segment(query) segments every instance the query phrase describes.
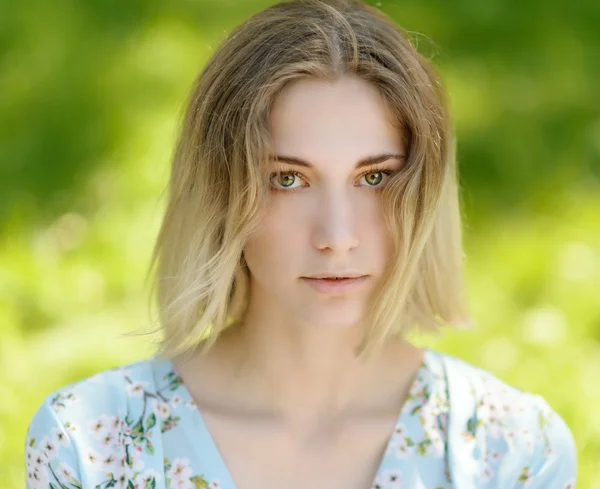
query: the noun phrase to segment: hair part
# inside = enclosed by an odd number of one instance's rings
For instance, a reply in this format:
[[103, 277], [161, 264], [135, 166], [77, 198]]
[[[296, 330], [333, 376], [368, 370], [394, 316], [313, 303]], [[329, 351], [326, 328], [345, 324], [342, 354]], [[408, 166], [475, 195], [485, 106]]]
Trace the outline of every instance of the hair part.
[[406, 167], [391, 179], [381, 193], [381, 208], [396, 248], [387, 273], [374, 293], [364, 322], [368, 326], [357, 354], [369, 356], [392, 335], [405, 335], [413, 326], [434, 333], [443, 325], [464, 326], [472, 322], [467, 312], [463, 280], [463, 254], [454, 137], [444, 89], [431, 63], [415, 50], [405, 32], [382, 12], [358, 0], [295, 0], [270, 6], [239, 25], [218, 48], [195, 80], [173, 156], [167, 207], [152, 255], [148, 278], [155, 269], [151, 292], [157, 299], [161, 339], [158, 351], [169, 358], [202, 342], [206, 352], [226, 327], [242, 322], [247, 303], [250, 276], [242, 254], [245, 243], [259, 225], [270, 192], [260, 170], [271, 153], [269, 137], [269, 113], [278, 93], [291, 82], [311, 77], [332, 82], [346, 75], [355, 75], [376, 86], [393, 115], [408, 147]]

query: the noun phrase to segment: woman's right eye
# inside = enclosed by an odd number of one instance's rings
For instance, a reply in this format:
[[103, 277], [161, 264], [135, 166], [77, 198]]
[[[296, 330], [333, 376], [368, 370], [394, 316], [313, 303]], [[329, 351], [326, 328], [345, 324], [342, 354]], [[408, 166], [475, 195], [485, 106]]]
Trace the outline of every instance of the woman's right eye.
[[294, 186], [295, 183], [299, 182], [301, 178], [299, 172], [289, 171], [283, 172], [275, 172], [270, 175], [270, 181], [273, 186], [273, 190], [280, 191], [292, 191], [302, 186], [303, 185]]

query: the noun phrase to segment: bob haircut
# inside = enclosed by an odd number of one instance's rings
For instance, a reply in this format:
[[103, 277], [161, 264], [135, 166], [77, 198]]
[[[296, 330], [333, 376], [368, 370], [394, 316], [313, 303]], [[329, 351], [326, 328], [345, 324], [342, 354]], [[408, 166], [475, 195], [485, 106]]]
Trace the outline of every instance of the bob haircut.
[[408, 152], [405, 167], [390, 178], [381, 193], [381, 210], [394, 243], [395, 255], [373, 295], [364, 320], [365, 334], [356, 354], [369, 357], [390, 336], [406, 334], [413, 326], [435, 334], [443, 324], [464, 327], [471, 324], [464, 295], [462, 238], [453, 130], [448, 111], [445, 92], [431, 64], [414, 48], [404, 31], [379, 10], [358, 0], [293, 0], [268, 7], [239, 25], [217, 49], [194, 83], [181, 126], [172, 161], [167, 207], [153, 252], [148, 277], [156, 265], [151, 294], [157, 296], [160, 339], [159, 352], [169, 357], [201, 345], [205, 353], [226, 327], [242, 322], [248, 298], [250, 273], [242, 255], [246, 241], [257, 228], [269, 197], [269, 184], [261, 169], [272, 153], [269, 140], [269, 114], [275, 98], [287, 84], [310, 77], [332, 82], [344, 75], [354, 75], [376, 86], [393, 115]]

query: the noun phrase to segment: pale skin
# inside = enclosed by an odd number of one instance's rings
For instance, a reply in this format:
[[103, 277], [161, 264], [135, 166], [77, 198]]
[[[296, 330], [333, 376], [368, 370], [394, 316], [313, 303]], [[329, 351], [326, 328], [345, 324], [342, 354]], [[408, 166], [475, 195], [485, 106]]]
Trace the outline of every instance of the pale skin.
[[[325, 488], [370, 489], [398, 415], [423, 359], [423, 350], [403, 340], [389, 341], [374, 360], [364, 363], [354, 354], [364, 327], [362, 320], [370, 293], [384, 273], [393, 246], [379, 210], [377, 188], [385, 186], [389, 172], [400, 170], [405, 163], [406, 150], [399, 131], [375, 87], [355, 76], [345, 76], [333, 84], [316, 80], [300, 80], [283, 89], [271, 112], [271, 135], [275, 155], [308, 161], [312, 168], [274, 161], [265, 176], [274, 188], [261, 228], [249, 241], [243, 253], [251, 274], [251, 292], [248, 312], [242, 325], [223, 334], [206, 357], [195, 353], [189, 359], [177, 358], [173, 362], [193, 396], [238, 489]], [[368, 276], [361, 286], [336, 296], [322, 294], [307, 285], [302, 277], [319, 273], [354, 270]], [[385, 161], [357, 169], [357, 162], [376, 155], [395, 155]]]

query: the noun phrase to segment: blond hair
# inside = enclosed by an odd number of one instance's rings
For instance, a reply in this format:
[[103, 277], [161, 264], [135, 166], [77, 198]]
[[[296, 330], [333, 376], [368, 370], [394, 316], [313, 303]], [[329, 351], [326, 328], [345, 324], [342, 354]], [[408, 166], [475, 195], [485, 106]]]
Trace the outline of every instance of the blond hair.
[[464, 294], [462, 241], [454, 141], [444, 90], [430, 62], [416, 51], [405, 32], [379, 10], [357, 0], [293, 0], [268, 7], [239, 25], [217, 49], [194, 83], [174, 153], [166, 212], [153, 252], [149, 273], [156, 267], [151, 296], [156, 292], [160, 327], [163, 333], [158, 350], [168, 357], [202, 343], [205, 352], [227, 326], [242, 322], [247, 303], [250, 274], [241, 254], [247, 240], [258, 227], [269, 193], [260, 169], [270, 154], [268, 119], [275, 98], [288, 83], [307, 78], [333, 81], [346, 74], [358, 76], [376, 86], [395, 117], [407, 144], [408, 156], [404, 170], [393, 177], [381, 193], [382, 211], [396, 247], [390, 268], [375, 292], [365, 320], [365, 336], [358, 353], [370, 355], [391, 335], [403, 335], [415, 326], [435, 333], [442, 324], [466, 325], [469, 321]]

